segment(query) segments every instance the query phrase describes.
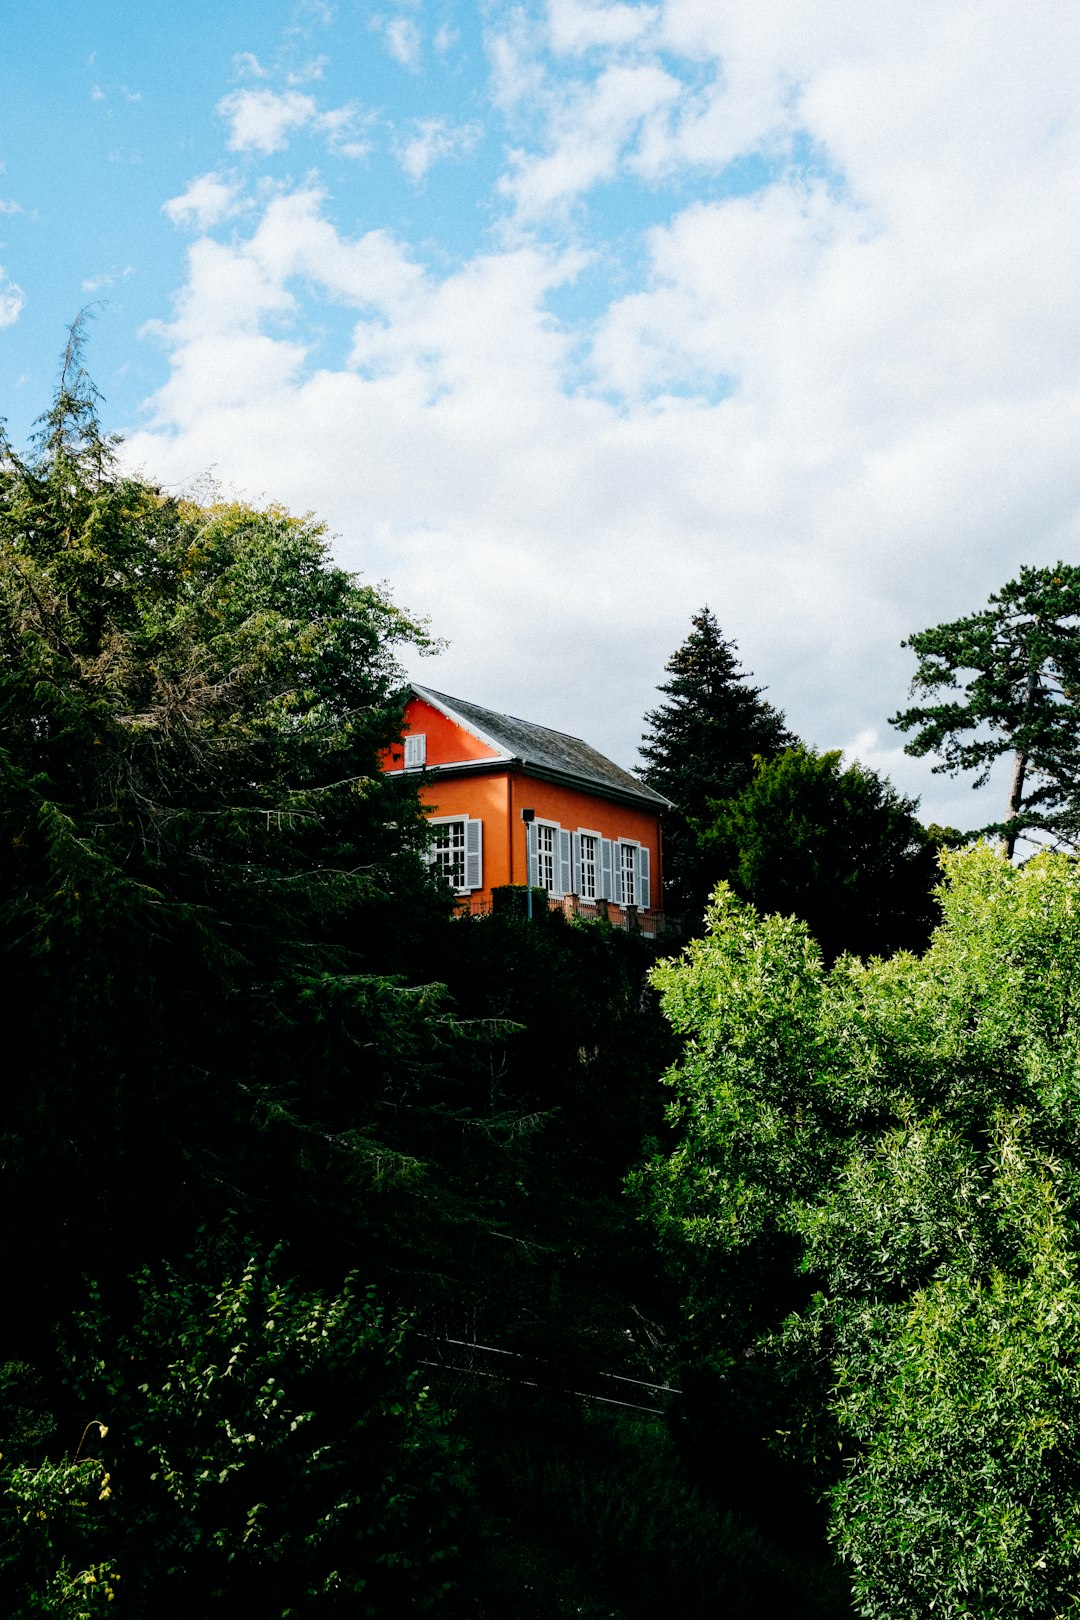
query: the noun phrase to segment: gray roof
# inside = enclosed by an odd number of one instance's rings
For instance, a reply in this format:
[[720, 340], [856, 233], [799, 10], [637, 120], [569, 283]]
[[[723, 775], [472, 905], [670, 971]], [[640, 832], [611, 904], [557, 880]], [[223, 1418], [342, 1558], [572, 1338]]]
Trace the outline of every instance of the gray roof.
[[669, 801], [629, 772], [617, 765], [581, 739], [413, 684], [412, 691], [420, 698], [433, 703], [497, 749], [507, 758], [540, 776], [576, 782], [610, 796], [633, 799], [661, 810], [669, 807]]

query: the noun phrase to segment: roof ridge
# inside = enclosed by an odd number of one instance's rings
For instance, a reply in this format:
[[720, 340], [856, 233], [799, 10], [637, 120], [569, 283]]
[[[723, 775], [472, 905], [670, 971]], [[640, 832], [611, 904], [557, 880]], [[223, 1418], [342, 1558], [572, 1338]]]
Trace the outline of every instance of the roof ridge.
[[464, 699], [410, 681], [411, 690], [421, 699], [431, 701], [507, 758], [519, 760], [524, 767], [540, 772], [552, 770], [593, 788], [632, 796], [653, 804], [669, 805], [670, 801], [631, 771], [615, 762], [583, 738]]
[[592, 748], [585, 738], [573, 733], [569, 733], [543, 723], [516, 716], [505, 710], [496, 710], [473, 700], [462, 700], [432, 688], [421, 688], [410, 682], [416, 692], [427, 691], [451, 705], [460, 703], [497, 717], [507, 719], [531, 729], [549, 731], [553, 736], [564, 737]]

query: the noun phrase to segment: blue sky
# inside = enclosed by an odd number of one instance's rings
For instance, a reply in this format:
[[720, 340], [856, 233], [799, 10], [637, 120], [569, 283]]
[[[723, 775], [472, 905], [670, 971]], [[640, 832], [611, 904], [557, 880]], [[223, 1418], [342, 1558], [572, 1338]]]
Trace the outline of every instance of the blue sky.
[[312, 0], [265, 4], [56, 1], [5, 10], [0, 77], [0, 412], [17, 442], [48, 402], [68, 321], [91, 305], [90, 367], [132, 463], [166, 484], [281, 501], [325, 516], [343, 564], [382, 579], [450, 643], [417, 672], [426, 683], [578, 733], [632, 766], [643, 714], [692, 613], [706, 601], [797, 730], [818, 747], [843, 747], [888, 772], [936, 818], [965, 824], [996, 812], [906, 757], [885, 719], [904, 702], [911, 661], [898, 645], [905, 633], [977, 606], [1022, 563], [1078, 558], [1080, 13], [1054, 0], [1019, 9], [1011, 0], [770, 0], [657, 0], [649, 5], [566, 0]]

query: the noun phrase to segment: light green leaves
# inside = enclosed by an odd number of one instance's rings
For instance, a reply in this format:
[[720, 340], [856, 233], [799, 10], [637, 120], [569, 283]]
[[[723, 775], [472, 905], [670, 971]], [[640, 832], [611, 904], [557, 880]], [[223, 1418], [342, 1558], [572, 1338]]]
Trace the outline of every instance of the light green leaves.
[[[800, 926], [754, 915], [720, 890], [707, 937], [655, 975], [670, 1019], [690, 1040], [671, 1075], [676, 1143], [637, 1183], [715, 1353], [745, 1357], [804, 1391], [778, 1444], [803, 1449], [832, 1493], [834, 1539], [850, 1565], [861, 1612], [878, 1620], [923, 1620], [928, 1613], [1018, 1618], [1072, 1615], [1080, 1564], [1080, 867], [1063, 856], [1043, 856], [1018, 870], [986, 847], [945, 859], [944, 920], [925, 956], [861, 963], [844, 958], [827, 974]], [[830, 1408], [835, 1439], [822, 1445], [822, 1409]]]

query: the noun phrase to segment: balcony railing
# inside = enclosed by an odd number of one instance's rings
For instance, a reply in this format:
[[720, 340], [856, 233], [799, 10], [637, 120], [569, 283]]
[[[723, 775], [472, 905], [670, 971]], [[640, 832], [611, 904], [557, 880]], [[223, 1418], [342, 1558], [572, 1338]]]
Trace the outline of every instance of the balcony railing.
[[[623, 906], [602, 899], [586, 900], [572, 894], [559, 897], [547, 895], [542, 890], [533, 889], [534, 905], [546, 903], [549, 910], [560, 911], [566, 916], [605, 920], [613, 926], [629, 932], [637, 932], [647, 937], [655, 937], [674, 925], [674, 919], [666, 918], [664, 912], [632, 906]], [[490, 894], [460, 895], [455, 902], [460, 915], [486, 915], [499, 908]], [[522, 886], [517, 891], [524, 906], [526, 891]], [[500, 892], [514, 894], [513, 888]]]

